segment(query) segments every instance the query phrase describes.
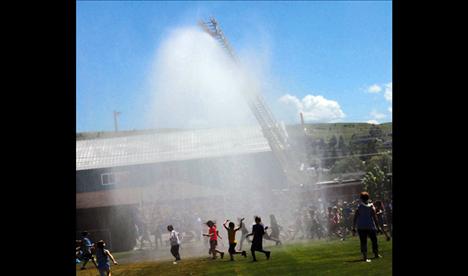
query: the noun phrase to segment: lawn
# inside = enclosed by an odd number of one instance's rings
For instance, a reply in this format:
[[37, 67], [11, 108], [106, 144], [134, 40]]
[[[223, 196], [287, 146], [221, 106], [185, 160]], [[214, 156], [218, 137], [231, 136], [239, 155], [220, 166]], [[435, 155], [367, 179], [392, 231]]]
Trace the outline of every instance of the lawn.
[[[238, 255], [234, 262], [229, 261], [229, 255], [223, 259], [212, 260], [207, 257], [186, 258], [177, 264], [167, 260], [161, 261], [130, 263], [124, 263], [112, 266], [112, 275], [222, 275], [348, 275], [392, 275], [392, 242], [387, 242], [380, 235], [379, 243], [382, 259], [373, 259], [371, 263], [360, 262], [359, 241], [356, 236], [344, 241], [337, 240], [329, 241], [315, 241], [277, 246], [268, 246], [267, 249], [272, 251], [271, 260], [266, 260], [263, 254], [257, 252], [258, 262], [253, 263], [251, 257], [244, 258]], [[94, 276], [100, 274], [90, 264], [87, 270], [81, 271], [77, 270], [77, 275], [84, 276]], [[115, 254], [117, 260], [123, 255]], [[181, 249], [182, 258], [184, 253]], [[369, 250], [371, 249], [369, 240]]]

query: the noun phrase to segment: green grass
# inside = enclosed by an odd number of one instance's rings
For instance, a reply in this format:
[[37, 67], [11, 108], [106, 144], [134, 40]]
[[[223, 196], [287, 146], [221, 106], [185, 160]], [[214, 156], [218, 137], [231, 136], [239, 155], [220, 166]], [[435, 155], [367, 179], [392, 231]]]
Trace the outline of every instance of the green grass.
[[[360, 262], [359, 241], [356, 237], [343, 241], [336, 240], [332, 241], [316, 241], [304, 243], [268, 247], [272, 252], [271, 259], [267, 261], [262, 253], [257, 253], [258, 262], [252, 264], [250, 255], [246, 259], [240, 256], [236, 256], [236, 261], [230, 262], [228, 256], [223, 259], [212, 260], [207, 257], [185, 258], [175, 266], [171, 261], [160, 261], [123, 264], [112, 266], [112, 275], [209, 275], [348, 275], [392, 275], [392, 243], [379, 236], [379, 246], [383, 258], [374, 260], [370, 263]], [[98, 275], [97, 269], [92, 268], [92, 264], [84, 271], [77, 271], [77, 275], [84, 276], [93, 276]], [[184, 253], [181, 249], [182, 259]], [[369, 240], [369, 250], [371, 249]], [[115, 254], [117, 259], [119, 255]]]

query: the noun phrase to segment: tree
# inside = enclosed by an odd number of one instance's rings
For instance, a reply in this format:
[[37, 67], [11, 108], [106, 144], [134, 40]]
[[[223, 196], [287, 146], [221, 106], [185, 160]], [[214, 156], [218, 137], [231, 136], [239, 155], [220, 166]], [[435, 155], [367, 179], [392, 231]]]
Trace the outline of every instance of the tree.
[[372, 125], [369, 130], [369, 136], [371, 137], [378, 138], [382, 136], [383, 134], [383, 133], [380, 127], [376, 125]]
[[336, 150], [337, 140], [335, 135], [334, 135], [330, 138], [326, 152], [326, 157], [330, 158], [325, 160], [325, 166], [328, 168], [330, 168], [335, 164], [336, 160], [337, 155], [338, 157]]
[[317, 144], [315, 143], [313, 143], [311, 147], [312, 151], [311, 149], [311, 153], [312, 157], [316, 157], [318, 153], [317, 148]]
[[376, 166], [380, 168], [385, 174], [393, 172], [392, 171], [392, 156], [390, 152], [388, 152], [383, 154], [371, 157], [366, 163], [366, 171], [370, 170], [374, 167]]
[[391, 191], [391, 183], [384, 172], [377, 166], [374, 166], [368, 171], [363, 178], [362, 182], [364, 189], [370, 193], [370, 195], [376, 198], [378, 197], [384, 200], [386, 199]]
[[343, 156], [347, 155], [347, 147], [344, 141], [344, 139], [342, 135], [340, 135], [338, 144], [338, 148], [340, 152], [341, 155]]
[[328, 154], [328, 158], [330, 159], [326, 159], [326, 167], [329, 168], [333, 167], [335, 163], [337, 160], [337, 153], [335, 149], [332, 149]]
[[323, 138], [320, 138], [318, 142], [318, 147], [319, 151], [324, 151], [326, 146], [326, 145]]
[[[374, 154], [378, 152], [377, 150], [377, 146], [378, 142], [377, 138], [370, 138], [370, 139], [366, 141], [366, 142], [361, 148], [361, 154], [365, 155], [370, 154]], [[362, 156], [362, 160], [367, 161], [372, 157], [369, 156]]]
[[322, 163], [324, 167], [328, 169], [332, 166], [332, 162], [333, 160], [329, 158], [333, 157], [331, 156], [331, 152], [327, 150], [325, 150], [322, 155], [323, 161]]
[[362, 161], [357, 157], [346, 157], [348, 158], [343, 158], [336, 162], [332, 168], [330, 172], [333, 174], [350, 173], [355, 172], [364, 171], [365, 167]]
[[328, 145], [330, 149], [334, 149], [336, 147], [337, 143], [337, 139], [335, 135], [333, 135], [330, 139]]
[[315, 140], [310, 136], [308, 136], [306, 140], [306, 141], [308, 148], [308, 158], [315, 158], [317, 155], [317, 144]]
[[361, 151], [360, 146], [358, 139], [359, 140], [358, 136], [355, 134], [353, 134], [350, 139], [348, 148], [350, 156], [351, 155], [362, 152]]

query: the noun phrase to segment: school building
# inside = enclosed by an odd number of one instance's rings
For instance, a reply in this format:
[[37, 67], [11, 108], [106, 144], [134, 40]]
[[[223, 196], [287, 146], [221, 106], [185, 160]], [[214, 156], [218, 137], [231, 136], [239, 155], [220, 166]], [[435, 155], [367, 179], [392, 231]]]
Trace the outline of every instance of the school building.
[[[254, 127], [180, 130], [175, 129], [138, 131], [90, 133], [78, 133], [76, 143], [76, 225], [77, 237], [82, 230], [88, 230], [94, 240], [104, 239], [113, 251], [124, 251], [133, 249], [136, 243], [137, 233], [135, 225], [136, 211], [146, 202], [152, 202], [164, 206], [181, 206], [185, 210], [197, 211], [207, 201], [224, 199], [225, 194], [234, 194], [218, 188], [220, 181], [227, 187], [231, 186], [238, 190], [248, 190], [249, 185], [264, 185], [265, 190], [284, 190], [287, 186], [284, 174], [260, 128]], [[290, 190], [290, 193], [302, 193], [306, 200], [319, 196], [323, 198], [352, 198], [362, 190], [360, 179], [350, 180], [306, 183], [303, 190]], [[247, 196], [238, 192], [238, 196]]]
[[[215, 188], [219, 182], [228, 183], [241, 183], [247, 185], [260, 182], [273, 187], [281, 187], [285, 180], [267, 142], [259, 128], [237, 128], [119, 132], [113, 133], [77, 133], [76, 150], [76, 227], [77, 234], [83, 230], [89, 231], [94, 240], [105, 239], [114, 251], [132, 250], [136, 242], [135, 213], [140, 204], [147, 202], [154, 202], [182, 206], [186, 208], [195, 208], [196, 204], [211, 198], [218, 198], [224, 191]], [[232, 175], [239, 175], [240, 179], [232, 179]]]

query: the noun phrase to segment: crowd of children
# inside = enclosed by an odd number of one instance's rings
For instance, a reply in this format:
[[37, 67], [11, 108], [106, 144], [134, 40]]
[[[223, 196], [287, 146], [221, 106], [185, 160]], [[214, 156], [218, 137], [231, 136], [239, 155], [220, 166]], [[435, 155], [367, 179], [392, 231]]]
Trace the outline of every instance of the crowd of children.
[[[308, 239], [332, 239], [336, 238], [345, 240], [352, 231], [353, 218], [355, 214], [355, 210], [360, 206], [361, 198], [350, 202], [346, 202], [334, 201], [328, 202], [328, 207], [312, 205], [303, 207], [302, 209], [296, 211], [294, 224], [289, 227], [283, 234], [283, 240]], [[385, 202], [377, 199], [374, 203], [369, 200], [375, 210], [378, 223], [381, 229], [387, 230], [389, 234], [383, 231], [378, 232], [387, 236], [392, 234], [392, 204], [391, 200]]]
[[[238, 218], [238, 225], [227, 219], [223, 224], [228, 236], [230, 261], [234, 261], [234, 256], [238, 254], [246, 258], [248, 254], [242, 248], [243, 242], [248, 241], [251, 245], [250, 250], [253, 262], [257, 262], [256, 252], [264, 253], [268, 261], [272, 252], [263, 249], [263, 239], [275, 242], [277, 246], [282, 244], [281, 239], [310, 238], [332, 238], [336, 237], [345, 240], [348, 233], [358, 234], [360, 241], [360, 249], [363, 261], [370, 262], [367, 252], [367, 238], [371, 240], [373, 253], [375, 258], [380, 258], [376, 234], [383, 233], [389, 242], [390, 237], [387, 233], [386, 228], [391, 236], [392, 228], [391, 212], [392, 208], [391, 202], [385, 204], [379, 200], [372, 202], [367, 192], [361, 192], [359, 200], [350, 203], [344, 202], [327, 208], [327, 212], [313, 207], [302, 213], [297, 211], [295, 225], [286, 231], [278, 223], [274, 215], [270, 215], [270, 227], [263, 225], [260, 217], [256, 216], [250, 234], [244, 223], [244, 218]], [[111, 275], [110, 268], [110, 261], [117, 264], [109, 250], [105, 249], [105, 243], [102, 239], [94, 245], [90, 239], [87, 231], [81, 233], [81, 240], [77, 240], [76, 255], [77, 263], [82, 262], [81, 269], [86, 269], [87, 264], [90, 260], [99, 271], [101, 275]], [[209, 232], [201, 234], [209, 238], [209, 254], [212, 259], [216, 259], [218, 253], [223, 260], [224, 251], [218, 250], [218, 239], [222, 239], [214, 220], [210, 220], [205, 223]], [[174, 258], [174, 264], [181, 260], [179, 251], [182, 238], [172, 225], [168, 225], [170, 250]], [[239, 250], [236, 250], [237, 242], [236, 235], [239, 230], [241, 234], [239, 246]], [[247, 238], [253, 236], [252, 240]], [[299, 232], [302, 236], [298, 236]]]

